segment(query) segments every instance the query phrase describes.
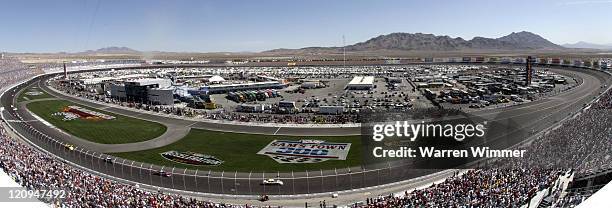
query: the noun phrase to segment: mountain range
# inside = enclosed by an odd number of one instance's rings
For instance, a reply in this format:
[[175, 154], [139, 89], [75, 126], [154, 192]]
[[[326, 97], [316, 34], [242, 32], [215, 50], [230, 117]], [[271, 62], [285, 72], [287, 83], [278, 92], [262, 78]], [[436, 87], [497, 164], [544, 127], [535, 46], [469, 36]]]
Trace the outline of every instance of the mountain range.
[[[496, 38], [475, 37], [469, 41], [459, 37], [453, 38], [446, 36], [440, 36], [432, 34], [414, 33], [393, 33], [372, 38], [366, 41], [346, 46], [344, 50], [351, 51], [373, 51], [386, 50], [409, 51], [448, 51], [471, 50], [561, 50], [565, 49], [564, 47], [553, 43], [538, 35], [527, 31], [515, 32], [502, 37]], [[266, 52], [299, 52], [330, 51], [341, 51], [342, 47], [310, 47], [298, 49], [277, 49]]]
[[612, 49], [612, 44], [597, 44], [581, 41], [576, 43], [570, 44], [564, 44], [561, 46], [568, 48], [576, 48], [591, 49], [608, 50]]
[[[460, 37], [454, 38], [447, 36], [419, 33], [393, 33], [385, 35], [381, 35], [359, 43], [348, 45], [344, 48], [347, 52], [365, 52], [388, 51], [402, 51], [449, 52], [456, 51], [460, 52], [465, 51], [523, 51], [527, 50], [550, 51], [555, 51], [587, 49], [612, 50], [612, 45], [601, 45], [584, 42], [580, 42], [572, 44], [557, 45], [538, 35], [527, 31], [516, 32], [497, 38], [475, 37], [470, 40], [466, 40]], [[264, 53], [286, 54], [295, 53], [335, 53], [342, 52], [343, 47], [308, 47], [297, 49], [283, 49], [285, 48], [264, 51]], [[138, 54], [143, 52], [126, 47], [108, 47], [100, 49], [84, 51], [78, 54]], [[163, 53], [160, 50], [156, 53]]]
[[93, 50], [89, 50], [82, 52], [79, 53], [83, 54], [130, 54], [141, 53], [140, 51], [132, 49], [127, 47], [123, 47], [111, 46], [112, 47], [99, 48], [101, 49]]

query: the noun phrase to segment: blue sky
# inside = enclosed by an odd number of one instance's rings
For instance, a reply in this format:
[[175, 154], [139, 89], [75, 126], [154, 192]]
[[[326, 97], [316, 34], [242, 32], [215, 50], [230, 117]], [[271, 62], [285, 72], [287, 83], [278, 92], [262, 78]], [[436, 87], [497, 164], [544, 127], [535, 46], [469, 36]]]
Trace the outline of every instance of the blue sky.
[[21, 52], [54, 52], [63, 51], [72, 52], [111, 46], [125, 46], [140, 50], [212, 52], [217, 51], [257, 51], [279, 48], [297, 48], [311, 46], [342, 46], [342, 35], [345, 35], [347, 44], [360, 42], [379, 35], [395, 32], [418, 32], [470, 39], [475, 36], [498, 37], [514, 32], [523, 31], [533, 32], [559, 44], [583, 41], [606, 44], [612, 44], [612, 0], [540, 0], [397, 0], [299, 0], [217, 1], [155, 0], [0, 0], [0, 51]]

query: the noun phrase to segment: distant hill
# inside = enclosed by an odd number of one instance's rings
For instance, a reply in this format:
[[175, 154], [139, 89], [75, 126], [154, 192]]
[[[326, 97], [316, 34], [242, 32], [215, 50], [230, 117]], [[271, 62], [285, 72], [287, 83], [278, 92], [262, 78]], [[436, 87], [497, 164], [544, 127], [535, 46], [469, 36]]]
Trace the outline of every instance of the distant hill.
[[[538, 35], [530, 32], [523, 31], [518, 33], [514, 32], [508, 35], [498, 38], [494, 38], [476, 37], [470, 40], [465, 40], [461, 38], [452, 38], [448, 36], [439, 36], [431, 34], [415, 33], [394, 33], [383, 35], [352, 45], [346, 46], [346, 51], [371, 51], [388, 50], [411, 51], [447, 51], [470, 50], [562, 50], [566, 48], [553, 43]], [[311, 47], [299, 49], [277, 49], [266, 52], [302, 52], [309, 53], [327, 51], [340, 51], [342, 47]]]
[[612, 44], [604, 45], [606, 44], [597, 44], [581, 41], [576, 43], [570, 44], [563, 44], [564, 47], [569, 48], [576, 48], [593, 49], [608, 50], [612, 50]]
[[80, 53], [87, 54], [135, 54], [140, 53], [142, 52], [126, 47], [121, 47], [111, 46], [113, 47], [108, 47], [102, 48], [95, 50], [90, 50]]
[[519, 49], [564, 49], [564, 47], [557, 45], [538, 35], [530, 32], [522, 31], [523, 32], [514, 33], [514, 32], [510, 34], [496, 39], [496, 40], [512, 44]]

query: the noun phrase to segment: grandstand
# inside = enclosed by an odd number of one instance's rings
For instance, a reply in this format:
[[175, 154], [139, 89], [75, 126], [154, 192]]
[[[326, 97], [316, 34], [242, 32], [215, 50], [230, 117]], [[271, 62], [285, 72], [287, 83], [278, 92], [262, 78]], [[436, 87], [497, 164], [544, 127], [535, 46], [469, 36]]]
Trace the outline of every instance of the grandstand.
[[[539, 137], [529, 144], [528, 149], [539, 154], [531, 154], [527, 160], [519, 161], [501, 161], [496, 164], [505, 164], [520, 165], [532, 168], [513, 168], [476, 169], [452, 176], [439, 183], [418, 190], [406, 190], [401, 193], [364, 199], [365, 203], [351, 204], [352, 207], [402, 207], [435, 206], [444, 207], [460, 205], [483, 207], [519, 207], [533, 202], [536, 196], [543, 195], [541, 203], [545, 202], [558, 207], [571, 207], [582, 202], [610, 181], [612, 173], [610, 154], [612, 149], [612, 92], [607, 90], [577, 115], [560, 123], [558, 127]], [[184, 195], [151, 191], [132, 184], [116, 180], [85, 171], [36, 147], [16, 136], [3, 120], [0, 130], [0, 167], [14, 180], [22, 186], [32, 190], [59, 188], [67, 190], [69, 194], [65, 199], [41, 199], [46, 203], [69, 207], [118, 207], [127, 206], [134, 207], [148, 205], [163, 207], [257, 207], [252, 205], [244, 204], [237, 205], [200, 200]], [[6, 70], [7, 66], [2, 66], [0, 73], [9, 78], [0, 83], [1, 89], [42, 71], [30, 72], [27, 67], [20, 70]], [[568, 187], [559, 187], [560, 181], [568, 175], [572, 175]], [[13, 61], [2, 63], [14, 66], [23, 66]], [[18, 125], [30, 125], [24, 122]]]

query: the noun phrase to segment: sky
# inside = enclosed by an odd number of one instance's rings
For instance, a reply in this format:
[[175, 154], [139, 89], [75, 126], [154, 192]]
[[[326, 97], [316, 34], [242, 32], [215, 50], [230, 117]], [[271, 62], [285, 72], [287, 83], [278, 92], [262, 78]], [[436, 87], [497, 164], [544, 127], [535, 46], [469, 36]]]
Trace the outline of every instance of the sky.
[[48, 1], [34, 0], [0, 0], [0, 51], [17, 52], [76, 52], [111, 46], [123, 46], [143, 51], [212, 52], [231, 52], [260, 51], [279, 48], [297, 48], [313, 46], [342, 46], [344, 34], [346, 44], [361, 42], [380, 35], [396, 32], [425, 33], [470, 39], [476, 36], [495, 38], [515, 32], [528, 31], [535, 33], [557, 44], [572, 43], [583, 41], [602, 44], [612, 44], [612, 0], [403, 0], [235, 0], [214, 1], [202, 0], [58, 0]]

